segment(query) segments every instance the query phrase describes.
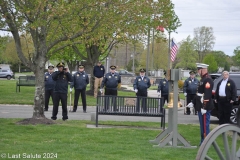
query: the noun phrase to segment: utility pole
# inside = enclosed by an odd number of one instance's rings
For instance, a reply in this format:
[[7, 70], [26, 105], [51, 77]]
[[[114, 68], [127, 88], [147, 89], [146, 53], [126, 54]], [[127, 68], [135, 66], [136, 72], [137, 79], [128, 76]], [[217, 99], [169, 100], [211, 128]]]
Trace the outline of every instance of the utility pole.
[[148, 29], [148, 33], [147, 44], [147, 53], [146, 58], [147, 56], [146, 60], [147, 58], [146, 67], [146, 76], [148, 76], [148, 69], [149, 71], [148, 64], [149, 60], [150, 46], [149, 47], [150, 39], [150, 29]]

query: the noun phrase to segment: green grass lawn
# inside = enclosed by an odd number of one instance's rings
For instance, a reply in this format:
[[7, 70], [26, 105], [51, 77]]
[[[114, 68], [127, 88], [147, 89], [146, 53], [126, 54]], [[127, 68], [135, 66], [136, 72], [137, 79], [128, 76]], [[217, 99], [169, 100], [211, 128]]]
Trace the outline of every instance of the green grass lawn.
[[[35, 87], [33, 86], [21, 86], [20, 92], [16, 92], [16, 80], [7, 80], [4, 79], [0, 80], [0, 93], [1, 97], [0, 100], [0, 104], [22, 104], [33, 105], [34, 101]], [[118, 93], [119, 96], [136, 96], [135, 92], [131, 91], [127, 91], [122, 90], [118, 91]], [[95, 106], [96, 104], [96, 98], [94, 98], [94, 96], [87, 95], [87, 105], [90, 106]], [[73, 91], [71, 101], [73, 106], [74, 98], [74, 89]], [[185, 98], [183, 94], [184, 93], [179, 93], [180, 99], [184, 99]], [[157, 88], [157, 86], [153, 86], [149, 89], [154, 90], [158, 89]], [[81, 97], [79, 100], [79, 105], [82, 105], [81, 101]], [[52, 105], [52, 101], [50, 99], [50, 105]], [[89, 90], [89, 86], [88, 85], [87, 90]], [[68, 99], [68, 104], [70, 103]], [[69, 95], [70, 97], [70, 93], [68, 93]]]
[[[0, 82], [0, 93], [1, 97], [0, 100], [0, 104], [22, 104], [33, 105], [34, 101], [35, 87], [33, 86], [21, 86], [20, 91], [21, 92], [16, 92], [16, 80], [9, 80], [1, 79]], [[88, 107], [89, 106], [96, 106], [96, 98], [94, 98], [94, 96], [87, 95], [87, 99], [86, 97]], [[135, 96], [135, 92], [131, 91], [132, 92], [121, 90], [117, 92], [119, 96]], [[71, 101], [73, 106], [74, 98], [74, 89], [73, 91]], [[82, 105], [81, 101], [81, 97], [79, 100], [79, 105]], [[52, 101], [50, 99], [50, 105], [52, 105]], [[89, 86], [88, 84], [87, 90], [89, 90]], [[68, 104], [70, 103], [68, 99]], [[69, 93], [69, 97], [70, 95], [70, 91]]]
[[[51, 125], [19, 125], [15, 123], [21, 119], [0, 119], [1, 124], [0, 127], [1, 134], [0, 139], [0, 149], [1, 153], [6, 153], [10, 155], [15, 155], [20, 154], [22, 157], [24, 153], [29, 154], [37, 154], [42, 156], [46, 153], [53, 153], [58, 157], [55, 159], [70, 160], [94, 160], [92, 159], [101, 160], [111, 159], [118, 160], [173, 160], [194, 160], [197, 154], [199, 148], [190, 149], [182, 148], [162, 147], [164, 148], [155, 147], [148, 141], [153, 139], [162, 131], [158, 129], [159, 123], [153, 122], [118, 122], [116, 124], [129, 127], [121, 128], [87, 128], [86, 124], [93, 124], [89, 121], [78, 121], [76, 120], [64, 121], [56, 120], [57, 124]], [[199, 143], [199, 126], [190, 124], [188, 125], [178, 125], [178, 132], [193, 146], [197, 146]], [[116, 122], [110, 122], [101, 122], [101, 124], [115, 125]], [[218, 144], [222, 143], [221, 139], [217, 139]], [[213, 158], [218, 159], [217, 157]]]

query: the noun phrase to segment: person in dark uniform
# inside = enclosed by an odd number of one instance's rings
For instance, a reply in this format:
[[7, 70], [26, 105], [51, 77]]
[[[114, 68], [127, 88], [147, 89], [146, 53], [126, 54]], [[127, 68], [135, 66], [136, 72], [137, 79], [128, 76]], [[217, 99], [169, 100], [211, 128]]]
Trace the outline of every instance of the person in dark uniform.
[[62, 106], [62, 118], [63, 120], [67, 120], [68, 119], [67, 104], [68, 83], [68, 82], [72, 82], [72, 75], [64, 69], [64, 63], [62, 63], [62, 62], [57, 64], [58, 71], [55, 71], [52, 75], [53, 80], [56, 81], [55, 88], [54, 86], [53, 103], [53, 110], [51, 119], [54, 120], [58, 119], [57, 118], [59, 103], [60, 99], [61, 100]]
[[168, 104], [169, 89], [169, 84], [167, 79], [166, 78], [166, 71], [164, 71], [164, 78], [161, 80], [160, 81], [158, 86], [158, 90], [157, 91], [158, 95], [161, 95], [162, 98], [164, 98], [164, 103], [167, 101]]
[[[112, 65], [111, 67], [110, 65], [110, 72], [105, 74], [105, 75], [101, 84], [100, 91], [102, 93], [103, 93], [103, 89], [105, 86], [105, 95], [117, 96], [117, 89], [120, 88], [121, 84], [121, 76], [117, 73], [115, 72], [116, 66]], [[113, 97], [112, 101], [114, 106], [114, 111], [116, 111], [116, 97]], [[106, 110], [108, 110], [108, 100], [106, 100], [105, 107]]]
[[96, 99], [98, 92], [98, 88], [101, 84], [105, 73], [105, 69], [103, 65], [102, 65], [100, 61], [99, 61], [95, 67], [94, 65], [93, 74], [95, 78], [94, 83], [94, 96]]
[[133, 84], [133, 88], [136, 94], [137, 98], [136, 110], [138, 113], [140, 109], [139, 105], [140, 107], [141, 100], [142, 102], [142, 106], [143, 112], [147, 112], [147, 103], [146, 98], [140, 98], [143, 97], [147, 97], [147, 91], [150, 86], [151, 86], [150, 79], [147, 77], [145, 75], [146, 70], [143, 68], [142, 68], [138, 71], [140, 71], [140, 75], [136, 77], [136, 78]]
[[[187, 104], [188, 104], [193, 101], [194, 97], [195, 98], [197, 91], [197, 89], [199, 81], [196, 77], [195, 79], [195, 76], [196, 72], [195, 71], [191, 71], [189, 72], [190, 76], [190, 77], [186, 79], [184, 83], [183, 90], [184, 95], [187, 99]], [[188, 107], [186, 107], [186, 113], [184, 114], [190, 115], [191, 113], [190, 108]], [[195, 115], [197, 115], [197, 111], [195, 111]]]
[[237, 91], [235, 83], [232, 79], [229, 78], [229, 72], [227, 71], [222, 72], [223, 78], [217, 85], [217, 86], [215, 94], [215, 101], [218, 105], [219, 124], [219, 125], [227, 123], [230, 123], [230, 119], [232, 107], [235, 100], [237, 96]]
[[48, 68], [48, 72], [45, 73], [45, 106], [44, 111], [48, 111], [49, 105], [49, 101], [50, 97], [51, 97], [53, 101], [53, 92], [55, 84], [55, 82], [52, 78], [52, 74], [54, 70], [54, 66], [53, 65], [49, 65]]
[[201, 77], [201, 78], [198, 85], [198, 91], [196, 96], [193, 102], [195, 109], [198, 113], [199, 121], [200, 125], [201, 137], [200, 145], [201, 145], [205, 137], [209, 134], [210, 130], [210, 113], [214, 106], [212, 98], [213, 81], [209, 75], [208, 74], [208, 69], [207, 69], [209, 65], [201, 63], [196, 63], [198, 71], [198, 73]]
[[89, 83], [89, 78], [85, 71], [84, 70], [84, 65], [79, 65], [79, 71], [74, 74], [73, 77], [73, 82], [71, 84], [70, 88], [70, 92], [72, 92], [72, 90], [73, 86], [75, 91], [74, 98], [74, 103], [73, 112], [76, 112], [78, 104], [78, 102], [80, 94], [81, 94], [82, 103], [83, 107], [83, 112], [86, 113], [86, 87]]

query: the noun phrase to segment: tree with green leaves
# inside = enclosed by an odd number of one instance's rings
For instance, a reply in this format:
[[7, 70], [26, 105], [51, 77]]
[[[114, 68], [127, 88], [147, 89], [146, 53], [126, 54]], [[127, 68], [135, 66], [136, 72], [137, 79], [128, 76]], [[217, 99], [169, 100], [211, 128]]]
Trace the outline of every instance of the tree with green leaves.
[[205, 56], [203, 60], [203, 64], [204, 63], [209, 65], [208, 69], [209, 73], [213, 73], [218, 71], [218, 68], [217, 63], [213, 55], [211, 54], [209, 54]]
[[[48, 52], [55, 46], [59, 44], [64, 41], [71, 41], [87, 32], [85, 28], [79, 29], [81, 28], [74, 29], [75, 21], [74, 16], [70, 16], [74, 13], [71, 11], [77, 9], [75, 5], [69, 1], [50, 1], [46, 0], [38, 1], [25, 0], [21, 1], [8, 0], [4, 0], [0, 2], [1, 21], [0, 24], [1, 30], [7, 31], [11, 32], [14, 39], [18, 56], [22, 63], [33, 71], [36, 77], [35, 96], [34, 101], [33, 114], [32, 118], [36, 119], [40, 119], [45, 118], [43, 109], [44, 107], [44, 74], [45, 64], [48, 59], [47, 56]], [[30, 35], [31, 39], [27, 42], [33, 46], [33, 51], [30, 58], [24, 55], [23, 47], [21, 41], [21, 37], [24, 35]], [[67, 26], [72, 28], [71, 31], [66, 34], [65, 29], [63, 29]], [[69, 24], [74, 25], [70, 27]]]
[[6, 48], [7, 44], [10, 38], [11, 37], [6, 36], [4, 37], [0, 36], [0, 63], [8, 63], [8, 60], [7, 62], [4, 55]]
[[[114, 46], [120, 43], [128, 43], [133, 44], [139, 41], [144, 41], [147, 34], [148, 28], [155, 28], [160, 25], [168, 27], [171, 22], [171, 27], [176, 29], [179, 26], [174, 26], [178, 18], [175, 14], [173, 9], [173, 5], [170, 0], [149, 1], [141, 0], [137, 2], [133, 0], [131, 1], [111, 1], [104, 3], [98, 7], [88, 10], [88, 14], [87, 17], [82, 16], [82, 18], [86, 23], [83, 24], [87, 29], [91, 31], [75, 39], [70, 43], [66, 42], [66, 45], [70, 45], [77, 54], [85, 61], [85, 65], [88, 69], [88, 73], [92, 74], [93, 67], [98, 60], [102, 60], [106, 58], [110, 53]], [[79, 45], [85, 45], [85, 52], [81, 52], [79, 49]], [[93, 77], [91, 77], [90, 83], [90, 87], [93, 92]], [[77, 7], [83, 2], [79, 1], [75, 1]], [[60, 50], [63, 46], [59, 46]], [[59, 50], [57, 47], [55, 51]]]
[[216, 60], [218, 68], [219, 67], [223, 67], [227, 64], [225, 63], [229, 63], [227, 61], [227, 56], [224, 52], [220, 51], [213, 51], [208, 54], [212, 54], [213, 55], [215, 60]]
[[178, 52], [175, 62], [175, 67], [173, 68], [181, 68], [191, 70], [195, 70], [196, 68], [196, 64], [198, 57], [198, 56], [195, 50], [194, 49], [194, 41], [188, 36], [187, 38], [180, 42], [180, 46]]
[[237, 46], [235, 50], [234, 48], [234, 56], [232, 58], [234, 62], [237, 66], [240, 66], [240, 46], [238, 46], [238, 48]]
[[213, 48], [215, 43], [215, 37], [213, 32], [213, 28], [211, 27], [207, 27], [203, 26], [194, 29], [194, 49], [197, 51], [198, 55], [198, 62], [202, 62], [205, 55], [211, 51], [212, 51]]
[[[81, 58], [84, 54], [88, 54], [86, 60], [90, 66], [99, 59], [99, 56], [109, 52], [114, 45], [119, 41], [122, 41], [134, 39], [135, 35], [141, 35], [137, 37], [143, 38], [146, 32], [149, 27], [155, 27], [159, 25], [166, 26], [173, 20], [171, 18], [174, 13], [173, 6], [170, 0], [149, 1], [144, 0], [134, 1], [136, 0], [118, 1], [91, 0], [83, 1], [55, 1], [43, 0], [39, 1], [25, 0], [18, 1], [12, 0], [2, 0], [0, 3], [1, 20], [0, 25], [1, 30], [8, 31], [12, 33], [16, 46], [17, 53], [20, 61], [33, 71], [36, 77], [36, 81], [33, 117], [37, 119], [45, 118], [43, 110], [44, 106], [44, 74], [45, 64], [49, 57], [59, 53], [60, 50], [70, 46]], [[34, 51], [30, 60], [24, 54], [20, 39], [22, 34], [31, 35], [31, 42], [34, 47]], [[155, 17], [154, 21], [151, 20], [153, 11], [154, 10], [157, 16]], [[80, 47], [85, 46], [85, 51], [81, 52]]]

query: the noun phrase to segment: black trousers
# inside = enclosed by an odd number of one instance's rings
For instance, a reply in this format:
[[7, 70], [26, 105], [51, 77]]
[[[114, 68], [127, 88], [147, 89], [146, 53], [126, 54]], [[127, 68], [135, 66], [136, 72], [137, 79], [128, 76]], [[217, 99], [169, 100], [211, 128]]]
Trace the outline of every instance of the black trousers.
[[162, 98], [164, 98], [164, 100], [163, 104], [165, 104], [166, 100], [168, 104], [168, 95], [161, 95]]
[[49, 105], [49, 100], [51, 96], [52, 100], [53, 102], [53, 90], [45, 90], [45, 109], [47, 109], [48, 111]]
[[136, 112], [139, 112], [140, 110], [140, 105], [141, 107], [143, 112], [147, 112], [147, 99], [146, 101], [147, 94], [147, 90], [138, 90], [137, 94], [136, 92], [137, 99], [136, 108]]
[[110, 97], [105, 97], [104, 109], [107, 110], [109, 110], [109, 107], [111, 107], [110, 111], [111, 110], [113, 109], [113, 111], [117, 111], [116, 100], [117, 93], [117, 89], [115, 90], [116, 89], [111, 89], [105, 88], [105, 95], [108, 96], [112, 96]]
[[52, 116], [51, 118], [55, 120], [57, 119], [57, 118], [59, 103], [61, 100], [62, 106], [62, 118], [63, 120], [68, 119], [67, 104], [67, 93], [53, 93], [53, 109]]
[[74, 100], [74, 110], [77, 110], [78, 102], [80, 94], [81, 94], [81, 98], [83, 107], [83, 111], [86, 111], [86, 92], [85, 94], [86, 89], [75, 89]]
[[105, 88], [105, 95], [108, 95], [117, 96], [117, 88], [116, 90], [114, 89], [109, 89]]
[[222, 98], [219, 98], [217, 102], [218, 106], [219, 123], [221, 126], [221, 124], [230, 123], [231, 110], [232, 110], [233, 103], [230, 103], [230, 101], [228, 101], [226, 97]]
[[[196, 94], [187, 94], [187, 98], [186, 96], [187, 100], [187, 104], [185, 105], [187, 105], [191, 102], [193, 102], [194, 97], [195, 99]], [[192, 113], [191, 112], [189, 107], [186, 107], [186, 113], [188, 114]]]

